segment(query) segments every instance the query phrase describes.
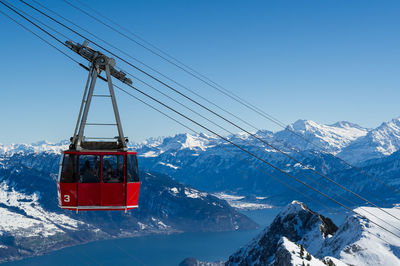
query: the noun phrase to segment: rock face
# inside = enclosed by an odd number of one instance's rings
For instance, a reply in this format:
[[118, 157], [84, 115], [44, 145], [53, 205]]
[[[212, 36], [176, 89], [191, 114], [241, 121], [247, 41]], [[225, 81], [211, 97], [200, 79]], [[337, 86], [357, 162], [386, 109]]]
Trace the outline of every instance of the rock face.
[[228, 203], [209, 194], [184, 185], [163, 174], [145, 172], [141, 172], [141, 189], [139, 201], [139, 208], [126, 213], [122, 212], [75, 212], [59, 209], [57, 199], [56, 174], [58, 166], [59, 154], [50, 152], [33, 152], [29, 153], [17, 153], [2, 156], [0, 170], [0, 262], [40, 254], [47, 251], [94, 240], [115, 237], [134, 236], [147, 234], [198, 231], [223, 231], [253, 229], [257, 226], [252, 220], [232, 209]]
[[[345, 265], [400, 265], [400, 260], [398, 251], [400, 247], [400, 239], [373, 223], [353, 214], [349, 215], [339, 228], [328, 218], [314, 212], [301, 203], [294, 201], [285, 208], [264, 231], [247, 245], [241, 248], [226, 261], [224, 265]], [[381, 212], [379, 209], [370, 207], [361, 207], [354, 210], [390, 230], [394, 229], [388, 225], [400, 227], [400, 222], [394, 218]], [[400, 215], [400, 208], [385, 209], [396, 217]], [[383, 219], [388, 223], [383, 223], [375, 217]]]
[[[280, 246], [286, 242], [281, 237], [285, 237], [291, 241], [302, 245], [306, 249], [314, 250], [324, 242], [325, 237], [333, 235], [337, 231], [337, 226], [329, 219], [310, 210], [302, 203], [294, 201], [278, 214], [270, 226], [266, 229], [246, 247], [242, 248], [230, 257], [226, 264], [229, 265], [268, 265], [273, 263], [277, 252]], [[281, 247], [281, 253], [283, 252]]]

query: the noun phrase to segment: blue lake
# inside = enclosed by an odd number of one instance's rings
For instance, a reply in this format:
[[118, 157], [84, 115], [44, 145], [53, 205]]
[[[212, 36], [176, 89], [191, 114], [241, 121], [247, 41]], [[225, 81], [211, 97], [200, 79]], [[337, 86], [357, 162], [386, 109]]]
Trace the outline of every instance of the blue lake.
[[211, 261], [224, 260], [239, 248], [248, 242], [260, 232], [265, 226], [270, 224], [280, 209], [277, 208], [243, 212], [259, 224], [260, 228], [255, 230], [240, 232], [200, 233], [187, 233], [168, 235], [157, 235], [133, 238], [117, 239], [93, 242], [86, 244], [67, 248], [49, 253], [45, 255], [3, 264], [8, 266], [27, 265], [55, 265], [59, 266], [74, 265], [171, 265], [178, 265], [185, 257], [194, 257], [198, 259]]
[[[156, 235], [133, 238], [117, 239], [101, 241], [97, 241], [56, 251], [40, 256], [3, 264], [8, 266], [43, 265], [55, 265], [59, 266], [80, 265], [110, 265], [114, 266], [119, 265], [178, 265], [184, 258], [193, 257], [202, 260], [210, 261], [225, 260], [235, 251], [247, 243], [265, 228], [265, 226], [269, 225], [281, 209], [281, 208], [268, 209], [242, 212], [261, 225], [259, 229], [250, 231], [238, 232], [202, 233], [187, 233], [167, 235]], [[324, 214], [333, 219], [335, 223], [340, 224], [347, 213], [338, 210]]]

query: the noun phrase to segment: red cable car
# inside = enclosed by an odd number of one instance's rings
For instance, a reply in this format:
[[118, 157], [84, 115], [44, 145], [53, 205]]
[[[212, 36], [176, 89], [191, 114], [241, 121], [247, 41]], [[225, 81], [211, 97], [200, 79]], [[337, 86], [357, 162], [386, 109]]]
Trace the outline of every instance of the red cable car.
[[59, 185], [59, 196], [61, 208], [75, 210], [128, 210], [138, 207], [139, 186], [140, 187], [137, 163], [136, 152], [104, 151], [81, 151], [69, 150], [63, 152], [64, 155], [61, 167]]
[[[81, 45], [66, 41], [67, 46], [88, 60], [91, 64], [90, 68], [83, 67], [89, 71], [88, 77], [74, 134], [71, 140], [70, 149], [63, 152], [58, 179], [58, 194], [60, 208], [79, 211], [79, 210], [128, 210], [138, 207], [138, 201], [140, 185], [136, 152], [128, 151], [127, 144], [128, 140], [124, 137], [111, 78], [112, 76], [127, 84], [132, 84], [131, 80], [125, 77], [125, 73], [115, 70], [115, 61], [101, 53], [88, 47], [86, 41]], [[92, 98], [98, 96], [111, 98], [116, 124], [87, 123], [87, 118]], [[111, 139], [114, 141], [104, 141], [109, 138], [98, 137], [92, 138], [83, 136], [86, 125], [113, 125], [117, 127], [119, 136]], [[94, 90], [97, 77], [107, 81], [110, 95], [95, 95]], [[101, 71], [105, 71], [106, 79], [100, 76]], [[89, 141], [93, 138], [97, 141]]]

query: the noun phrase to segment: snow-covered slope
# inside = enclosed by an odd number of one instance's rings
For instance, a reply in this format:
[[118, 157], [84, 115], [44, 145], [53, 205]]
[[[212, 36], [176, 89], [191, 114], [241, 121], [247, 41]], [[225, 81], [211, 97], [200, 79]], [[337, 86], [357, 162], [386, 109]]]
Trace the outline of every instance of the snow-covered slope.
[[39, 197], [38, 193], [26, 194], [16, 191], [3, 181], [0, 185], [0, 234], [11, 233], [16, 237], [28, 237], [39, 236], [46, 237], [54, 235], [58, 233], [63, 233], [63, 229], [76, 230], [79, 225], [83, 225], [84, 223], [60, 213], [53, 213], [45, 210], [39, 202]]
[[381, 158], [392, 154], [400, 149], [400, 118], [396, 118], [388, 122], [383, 123], [377, 128], [372, 130], [367, 134], [351, 143], [346, 147], [339, 153], [339, 157], [340, 157], [351, 162], [360, 162], [376, 158]]
[[[350, 215], [333, 236], [325, 242], [317, 254], [319, 256], [333, 256], [350, 265], [400, 265], [400, 239], [394, 235], [375, 224], [359, 218], [354, 215]], [[395, 228], [400, 228], [400, 221], [384, 213], [376, 208], [368, 207], [356, 208], [355, 211], [367, 217], [378, 224], [383, 226], [398, 235], [399, 231]], [[384, 209], [396, 217], [400, 217], [400, 208]]]
[[[305, 265], [314, 266], [321, 266], [330, 265], [327, 263], [333, 263], [337, 266], [344, 266], [348, 265], [332, 257], [326, 257], [321, 260], [316, 258], [312, 255], [301, 245], [295, 243], [291, 241], [286, 237], [282, 237], [278, 243], [278, 247], [271, 265], [277, 266], [286, 265], [301, 266]], [[254, 265], [258, 265], [255, 262]]]

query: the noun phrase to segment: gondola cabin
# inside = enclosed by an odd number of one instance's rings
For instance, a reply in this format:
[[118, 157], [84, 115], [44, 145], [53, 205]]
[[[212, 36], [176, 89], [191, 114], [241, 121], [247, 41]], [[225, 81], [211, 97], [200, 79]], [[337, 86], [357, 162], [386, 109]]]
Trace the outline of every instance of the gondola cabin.
[[61, 208], [79, 211], [84, 210], [129, 210], [137, 207], [140, 185], [136, 152], [122, 151], [80, 151], [68, 150], [63, 152], [63, 157], [61, 161], [58, 185], [59, 203]]
[[[115, 60], [89, 47], [86, 40], [82, 45], [67, 41], [65, 45], [90, 62], [90, 68], [83, 66], [89, 72], [74, 133], [68, 150], [64, 151], [61, 160], [58, 181], [58, 190], [59, 206], [64, 209], [75, 210], [130, 210], [138, 207], [139, 187], [140, 189], [137, 156], [136, 152], [129, 151], [127, 146], [128, 140], [124, 135], [118, 109], [112, 81], [112, 76], [126, 84], [132, 84], [132, 80], [126, 77], [125, 73], [114, 68]], [[108, 97], [111, 101], [115, 118], [115, 124], [105, 123], [87, 123], [89, 108], [94, 97]], [[115, 137], [85, 137], [85, 126], [116, 126], [119, 135]], [[97, 78], [107, 82], [109, 94], [101, 95], [93, 94]], [[106, 77], [100, 76], [103, 71]], [[108, 139], [113, 141], [104, 141]]]

